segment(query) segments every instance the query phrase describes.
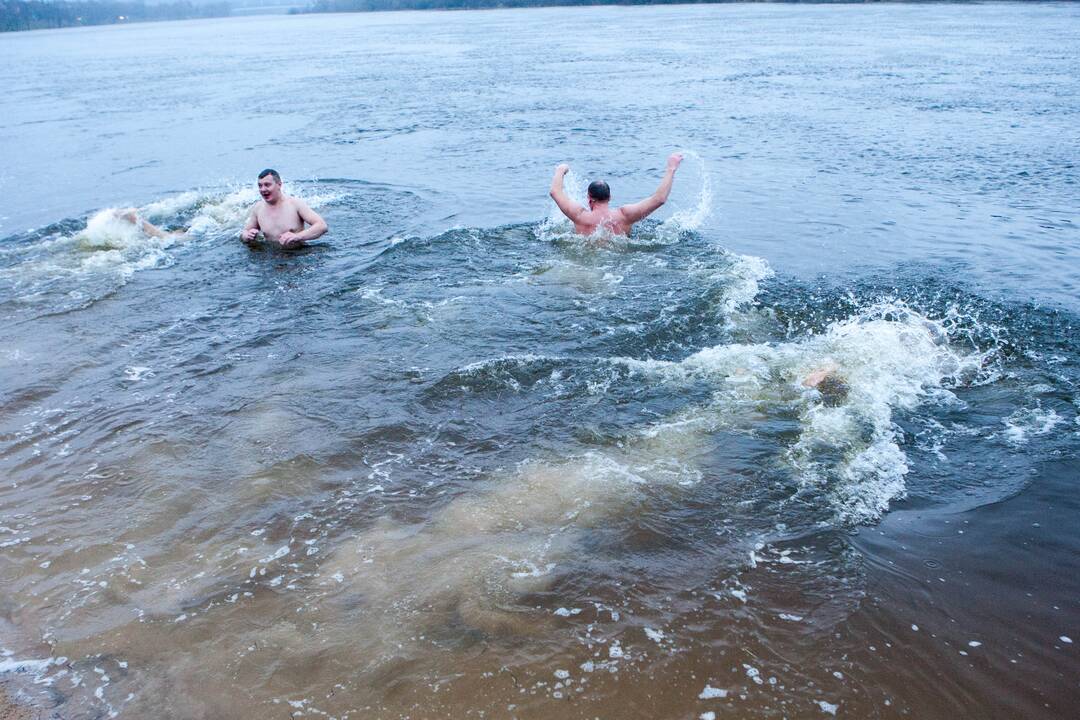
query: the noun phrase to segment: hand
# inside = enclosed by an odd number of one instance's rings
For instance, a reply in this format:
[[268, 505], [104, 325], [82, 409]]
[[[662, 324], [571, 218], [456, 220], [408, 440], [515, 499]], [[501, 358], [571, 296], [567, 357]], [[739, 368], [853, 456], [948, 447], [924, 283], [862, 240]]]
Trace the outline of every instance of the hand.
[[252, 227], [254, 228], [248, 228], [243, 231], [241, 237], [246, 242], [250, 242], [254, 241], [257, 237], [260, 229]]
[[680, 153], [674, 153], [669, 156], [667, 163], [667, 167], [672, 170], [676, 169], [685, 157]]
[[284, 248], [297, 246], [303, 243], [303, 239], [298, 234], [291, 231], [286, 231], [279, 235], [278, 241]]
[[568, 164], [562, 163], [557, 166], [555, 172], [556, 176], [563, 176], [568, 172], [570, 168]]

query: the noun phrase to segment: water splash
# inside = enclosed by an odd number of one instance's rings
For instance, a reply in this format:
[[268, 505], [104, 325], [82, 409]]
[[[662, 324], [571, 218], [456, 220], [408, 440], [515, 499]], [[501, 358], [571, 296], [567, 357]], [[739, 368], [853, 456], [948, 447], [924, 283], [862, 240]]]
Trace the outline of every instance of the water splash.
[[[4, 266], [0, 268], [0, 297], [50, 312], [61, 312], [86, 306], [124, 286], [138, 271], [169, 266], [176, 260], [175, 249], [193, 242], [216, 240], [238, 235], [251, 207], [260, 197], [249, 184], [222, 191], [190, 190], [153, 201], [140, 208], [106, 207], [92, 214], [80, 228], [75, 220], [58, 223], [52, 231], [22, 240], [18, 238], [4, 249]], [[286, 191], [304, 200], [314, 208], [339, 200], [341, 194], [320, 192], [319, 187], [287, 186]], [[181, 230], [158, 238], [145, 232], [139, 224], [129, 219], [133, 213], [138, 219]]]
[[[713, 198], [710, 175], [704, 157], [692, 150], [681, 150], [685, 157], [675, 184], [688, 182], [687, 174], [688, 166], [695, 168], [700, 179], [700, 184], [693, 204], [677, 210], [667, 219], [657, 225], [646, 223], [637, 225], [631, 239], [614, 236], [602, 228], [585, 240], [576, 235], [572, 224], [562, 213], [552, 200], [548, 205], [546, 216], [535, 231], [542, 241], [564, 241], [569, 239], [600, 246], [641, 245], [665, 245], [679, 241], [683, 233], [697, 231], [711, 215]], [[570, 198], [581, 205], [587, 205], [586, 183], [570, 169], [564, 179], [564, 186]]]
[[[705, 160], [696, 152], [692, 150], [681, 150], [685, 160], [681, 169], [684, 176], [687, 161], [697, 168], [701, 179], [701, 183], [696, 199], [696, 205], [680, 209], [673, 214], [658, 227], [656, 232], [657, 236], [672, 241], [676, 240], [681, 233], [697, 231], [711, 215], [713, 208], [713, 198], [710, 174]], [[685, 181], [685, 177], [681, 178], [677, 176], [676, 183], [681, 179]]]
[[[580, 241], [581, 237], [576, 235], [573, 225], [560, 210], [554, 200], [549, 200], [545, 217], [537, 227], [535, 231], [540, 240], [547, 242], [562, 241], [572, 239]], [[564, 177], [564, 188], [568, 196], [574, 201], [583, 206], [587, 205], [587, 185], [571, 168]]]
[[[954, 388], [983, 381], [993, 349], [982, 351], [954, 346], [948, 319], [932, 319], [896, 300], [871, 304], [851, 316], [830, 324], [824, 333], [788, 343], [730, 344], [706, 348], [679, 362], [622, 359], [618, 362], [667, 382], [683, 382], [696, 378], [709, 380], [716, 389], [711, 404], [685, 412], [666, 425], [683, 429], [688, 423], [710, 433], [721, 427], [751, 427], [759, 412], [781, 412], [794, 404], [799, 420], [798, 439], [786, 450], [785, 459], [810, 502], [824, 501], [831, 506], [834, 519], [842, 525], [877, 520], [892, 501], [905, 495], [904, 477], [910, 468], [893, 415], [926, 405], [955, 403]], [[819, 380], [832, 377], [831, 389]]]

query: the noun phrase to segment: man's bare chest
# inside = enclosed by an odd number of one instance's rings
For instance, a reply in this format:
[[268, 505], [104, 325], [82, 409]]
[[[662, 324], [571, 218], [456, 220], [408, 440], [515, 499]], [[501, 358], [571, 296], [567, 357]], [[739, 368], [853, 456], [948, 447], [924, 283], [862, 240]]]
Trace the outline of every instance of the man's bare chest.
[[281, 231], [302, 229], [302, 221], [296, 209], [290, 204], [282, 207], [264, 207], [258, 211], [259, 226], [265, 230], [274, 230]]

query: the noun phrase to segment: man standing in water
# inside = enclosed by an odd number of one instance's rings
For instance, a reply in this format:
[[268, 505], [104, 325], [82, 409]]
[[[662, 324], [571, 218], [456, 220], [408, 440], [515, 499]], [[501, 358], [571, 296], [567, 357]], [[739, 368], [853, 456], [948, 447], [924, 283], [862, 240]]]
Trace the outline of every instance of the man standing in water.
[[549, 193], [561, 211], [573, 222], [576, 232], [583, 235], [591, 235], [600, 229], [615, 235], [628, 235], [634, 223], [646, 217], [664, 204], [668, 199], [676, 170], [683, 159], [682, 154], [674, 153], [668, 159], [664, 178], [655, 192], [644, 200], [614, 209], [609, 208], [610, 192], [608, 184], [602, 180], [593, 181], [588, 188], [588, 210], [574, 201], [564, 191], [564, 178], [569, 169], [568, 164], [561, 164], [556, 168]]
[[266, 169], [259, 174], [257, 186], [262, 198], [252, 209], [240, 238], [247, 242], [254, 242], [260, 231], [267, 240], [278, 244], [283, 248], [296, 248], [323, 235], [328, 229], [326, 222], [303, 201], [282, 192], [281, 180], [278, 172], [272, 169]]

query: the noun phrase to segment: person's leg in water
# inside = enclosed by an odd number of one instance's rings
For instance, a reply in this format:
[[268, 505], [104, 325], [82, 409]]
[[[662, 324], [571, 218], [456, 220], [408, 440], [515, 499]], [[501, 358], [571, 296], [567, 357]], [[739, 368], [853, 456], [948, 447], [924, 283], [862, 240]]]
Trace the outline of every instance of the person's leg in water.
[[143, 232], [149, 236], [161, 239], [171, 237], [177, 237], [185, 234], [185, 231], [181, 230], [167, 231], [139, 217], [136, 208], [128, 208], [123, 210], [118, 210], [116, 214], [118, 218], [122, 219], [136, 226]]

